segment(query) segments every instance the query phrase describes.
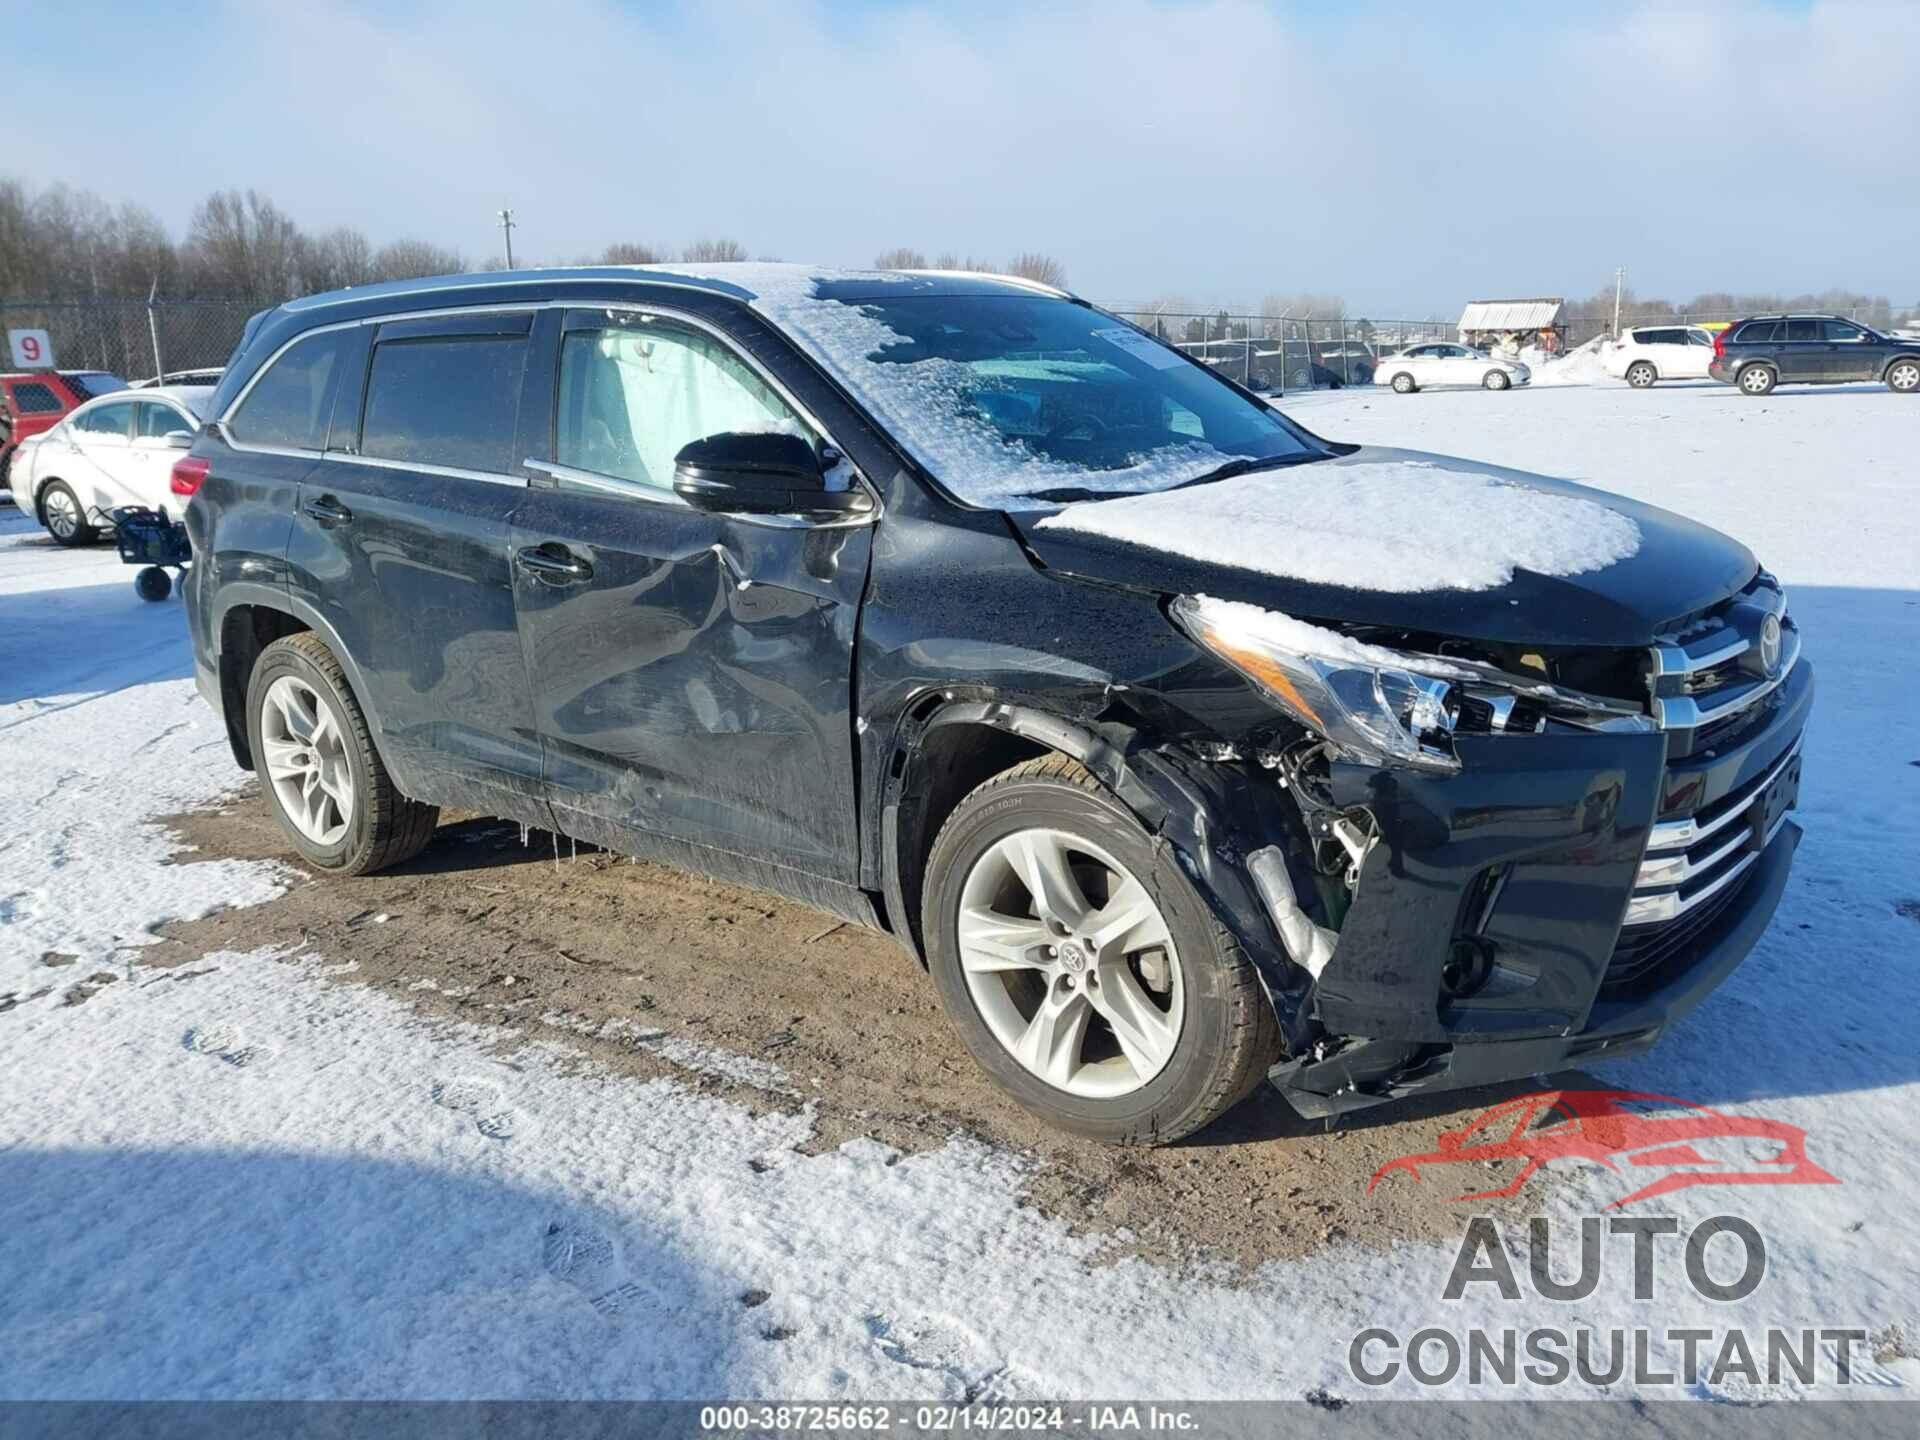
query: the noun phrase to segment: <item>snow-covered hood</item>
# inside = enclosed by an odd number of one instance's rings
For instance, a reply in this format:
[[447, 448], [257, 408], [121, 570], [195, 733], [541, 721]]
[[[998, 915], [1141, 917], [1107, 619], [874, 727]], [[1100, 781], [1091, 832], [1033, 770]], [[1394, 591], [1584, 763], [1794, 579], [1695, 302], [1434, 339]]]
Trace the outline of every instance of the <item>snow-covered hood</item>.
[[1074, 505], [1056, 513], [1010, 512], [1008, 518], [1039, 563], [1059, 574], [1169, 594], [1198, 593], [1255, 604], [1309, 620], [1395, 627], [1499, 643], [1619, 646], [1647, 645], [1669, 622], [1719, 602], [1743, 588], [1758, 569], [1753, 553], [1724, 534], [1675, 514], [1587, 486], [1478, 462], [1394, 449], [1364, 448], [1351, 455], [1177, 491]]

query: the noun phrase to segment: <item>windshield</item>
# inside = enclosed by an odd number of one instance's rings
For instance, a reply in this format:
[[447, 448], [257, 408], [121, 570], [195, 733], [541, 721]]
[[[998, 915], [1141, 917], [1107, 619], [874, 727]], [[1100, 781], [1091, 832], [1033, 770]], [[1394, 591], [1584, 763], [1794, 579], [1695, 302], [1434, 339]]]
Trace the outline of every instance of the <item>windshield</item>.
[[1006, 294], [940, 295], [903, 276], [898, 297], [833, 300], [834, 281], [806, 281], [784, 293], [763, 287], [755, 305], [798, 335], [953, 495], [967, 504], [1026, 510], [1093, 496], [1163, 490], [1202, 478], [1230, 463], [1283, 463], [1322, 454], [1269, 408], [1238, 393], [1177, 352], [1109, 315], [1057, 297]]

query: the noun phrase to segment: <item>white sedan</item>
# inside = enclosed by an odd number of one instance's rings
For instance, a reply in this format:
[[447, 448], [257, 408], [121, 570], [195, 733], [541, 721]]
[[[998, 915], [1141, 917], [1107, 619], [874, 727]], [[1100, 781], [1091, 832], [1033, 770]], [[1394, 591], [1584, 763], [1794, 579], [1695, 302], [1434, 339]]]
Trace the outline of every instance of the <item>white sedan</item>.
[[1603, 364], [1608, 373], [1636, 388], [1647, 388], [1661, 380], [1708, 379], [1708, 367], [1713, 358], [1713, 335], [1703, 328], [1691, 326], [1658, 326], [1629, 329], [1605, 352]]
[[182, 503], [168, 488], [174, 463], [190, 445], [203, 420], [214, 388], [201, 386], [170, 386], [112, 393], [79, 406], [49, 431], [20, 443], [8, 476], [15, 501], [22, 511], [36, 516], [59, 545], [89, 545], [110, 522], [106, 512], [128, 504], [178, 512]]
[[1497, 391], [1529, 383], [1530, 371], [1526, 365], [1453, 342], [1424, 342], [1379, 359], [1372, 380], [1377, 385], [1390, 385], [1396, 393], [1405, 394], [1433, 386], [1478, 386]]

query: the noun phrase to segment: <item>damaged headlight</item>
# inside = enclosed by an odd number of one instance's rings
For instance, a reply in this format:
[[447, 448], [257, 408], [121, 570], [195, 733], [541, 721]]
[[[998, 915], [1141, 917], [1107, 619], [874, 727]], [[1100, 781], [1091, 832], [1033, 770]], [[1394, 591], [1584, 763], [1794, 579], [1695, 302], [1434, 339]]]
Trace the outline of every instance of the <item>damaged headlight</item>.
[[[1377, 763], [1396, 762], [1430, 770], [1451, 771], [1460, 768], [1448, 738], [1458, 711], [1450, 680], [1421, 666], [1425, 658], [1364, 644], [1259, 607], [1202, 596], [1179, 596], [1170, 607], [1174, 618], [1191, 637], [1243, 674], [1291, 716], [1354, 757]], [[1446, 662], [1431, 662], [1444, 672]]]
[[1255, 606], [1203, 596], [1180, 596], [1171, 604], [1172, 617], [1192, 638], [1249, 679], [1288, 714], [1353, 758], [1376, 764], [1398, 763], [1441, 773], [1459, 770], [1451, 739], [1457, 728], [1525, 734], [1544, 728], [1547, 716], [1590, 729], [1652, 729], [1652, 721], [1638, 705], [1585, 694], [1468, 659], [1409, 653], [1374, 645]]

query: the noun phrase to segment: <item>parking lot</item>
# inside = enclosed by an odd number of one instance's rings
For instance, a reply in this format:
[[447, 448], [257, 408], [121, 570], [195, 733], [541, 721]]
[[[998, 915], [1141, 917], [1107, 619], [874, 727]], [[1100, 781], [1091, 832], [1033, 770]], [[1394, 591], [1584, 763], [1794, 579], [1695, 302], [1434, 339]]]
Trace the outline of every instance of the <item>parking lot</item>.
[[[1045, 1130], [978, 1075], [915, 963], [891, 942], [803, 908], [473, 816], [449, 816], [420, 858], [380, 877], [322, 882], [298, 867], [194, 688], [179, 602], [143, 605], [111, 551], [60, 552], [24, 517], [0, 508], [0, 855], [0, 1033], [16, 1063], [0, 1072], [0, 1190], [25, 1197], [1, 1280], [39, 1321], [0, 1332], [34, 1393], [606, 1394], [1228, 1394], [1351, 1390], [1345, 1344], [1358, 1324], [1442, 1317], [1439, 1284], [1471, 1212], [1519, 1213], [1519, 1201], [1457, 1205], [1458, 1176], [1367, 1185], [1376, 1170], [1523, 1088], [1451, 1096], [1334, 1125], [1303, 1121], [1265, 1090], [1191, 1142], [1159, 1151], [1111, 1150]], [[1736, 535], [1784, 582], [1822, 686], [1799, 814], [1807, 833], [1781, 912], [1747, 965], [1647, 1059], [1595, 1067], [1588, 1079], [1798, 1124], [1840, 1189], [1759, 1191], [1741, 1201], [1772, 1247], [1770, 1278], [1742, 1315], [1867, 1324], [1886, 1386], [1920, 1383], [1910, 1344], [1920, 1244], [1901, 1223], [1915, 1177], [1904, 1135], [1918, 1086], [1910, 1016], [1920, 998], [1920, 733], [1909, 678], [1920, 643], [1920, 487], [1913, 401], [1873, 386], [1784, 391], [1757, 400], [1716, 384], [1405, 394], [1357, 388], [1284, 401], [1287, 412], [1328, 438], [1449, 453], [1579, 480], [1675, 510]], [[1606, 1192], [1607, 1176], [1557, 1170], [1529, 1182], [1524, 1210], [1572, 1215]], [[278, 1339], [236, 1375], [219, 1362], [270, 1310]], [[77, 1278], [155, 1252], [119, 1270], [110, 1299]], [[1725, 1203], [1705, 1190], [1674, 1199], [1694, 1219]], [[1514, 1171], [1479, 1166], [1469, 1188], [1495, 1190]], [[22, 1165], [26, 1148], [69, 1155], [59, 1167]]]

